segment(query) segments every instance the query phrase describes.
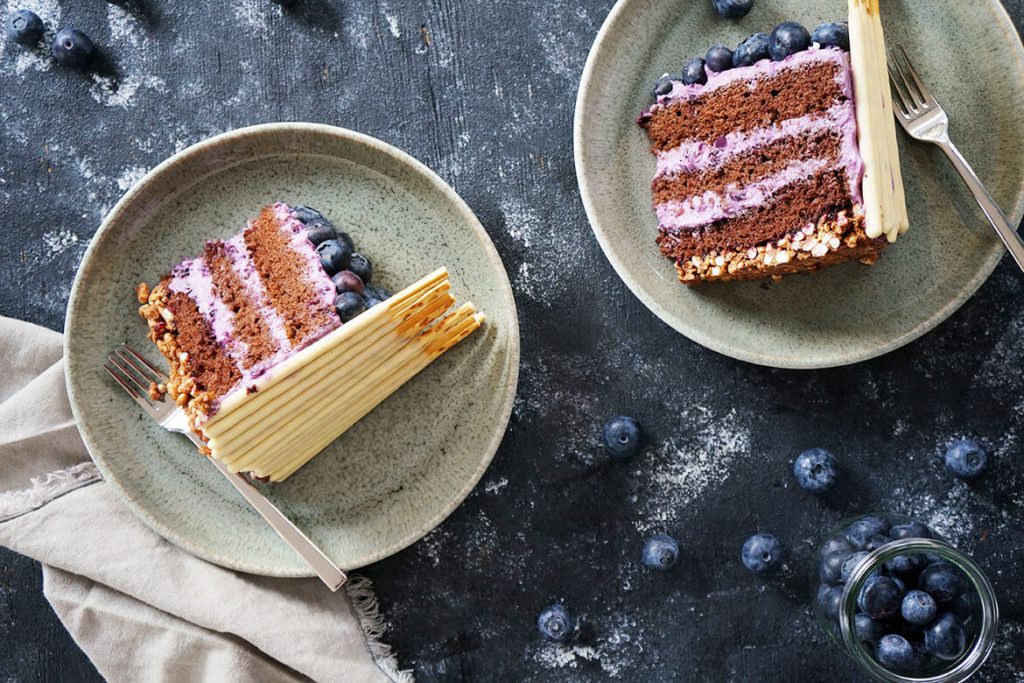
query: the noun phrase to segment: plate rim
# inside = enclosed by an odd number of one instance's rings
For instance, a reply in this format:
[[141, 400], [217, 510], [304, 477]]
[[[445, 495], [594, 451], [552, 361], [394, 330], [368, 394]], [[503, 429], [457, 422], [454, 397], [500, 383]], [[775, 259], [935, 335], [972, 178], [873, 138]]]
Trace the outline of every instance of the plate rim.
[[330, 136], [361, 145], [389, 157], [417, 174], [446, 197], [455, 211], [462, 215], [480, 241], [491, 264], [500, 274], [502, 297], [508, 307], [510, 321], [506, 389], [494, 431], [477, 468], [438, 514], [420, 524], [406, 536], [379, 550], [340, 564], [343, 570], [350, 571], [381, 560], [405, 549], [431, 532], [456, 510], [476, 487], [491, 464], [507, 433], [519, 383], [521, 343], [517, 306], [507, 271], [493, 242], [476, 215], [462, 197], [437, 173], [411, 155], [386, 142], [357, 131], [327, 124], [308, 122], [271, 122], [237, 128], [201, 140], [166, 158], [130, 187], [107, 214], [92, 237], [78, 265], [69, 295], [63, 333], [64, 376], [75, 424], [92, 460], [97, 466], [104, 480], [112, 486], [135, 515], [160, 536], [194, 556], [225, 568], [250, 574], [282, 578], [312, 578], [316, 574], [302, 565], [291, 568], [249, 563], [199, 545], [150, 513], [96, 454], [98, 450], [79, 408], [79, 396], [72, 376], [78, 366], [72, 355], [72, 334], [77, 314], [77, 305], [83, 290], [82, 274], [93, 259], [96, 246], [141, 192], [166, 172], [188, 158], [202, 154], [211, 147], [229, 144], [240, 138], [293, 131]]
[[[683, 336], [710, 350], [728, 357], [758, 365], [783, 369], [812, 370], [846, 366], [879, 357], [904, 346], [933, 330], [966, 303], [990, 277], [1006, 252], [999, 240], [994, 240], [991, 252], [975, 276], [966, 281], [956, 296], [908, 332], [898, 336], [885, 343], [856, 352], [799, 359], [760, 352], [723, 341], [695, 327], [687, 325], [659, 302], [655, 296], [649, 295], [631, 275], [624, 261], [616, 254], [612, 238], [606, 230], [595, 203], [583, 150], [587, 138], [585, 122], [597, 65], [602, 49], [616, 30], [617, 24], [629, 6], [646, 0], [617, 0], [602, 25], [590, 49], [581, 77], [575, 104], [573, 124], [573, 151], [578, 188], [590, 226], [605, 256], [618, 276], [632, 293], [656, 316]], [[1024, 75], [1024, 44], [1007, 11], [998, 0], [990, 0], [981, 6], [993, 13], [993, 24], [1003, 31], [1014, 48], [1017, 70]], [[1011, 222], [1024, 211], [1024, 176], [1018, 189], [1018, 200], [1010, 215]]]

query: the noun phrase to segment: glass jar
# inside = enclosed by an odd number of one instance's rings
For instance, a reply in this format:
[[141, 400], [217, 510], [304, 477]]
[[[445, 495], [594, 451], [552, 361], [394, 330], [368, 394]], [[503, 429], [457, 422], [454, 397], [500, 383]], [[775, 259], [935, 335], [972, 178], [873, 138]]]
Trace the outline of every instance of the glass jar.
[[[834, 599], [841, 587], [836, 613], [830, 614], [830, 607], [835, 608], [834, 602], [823, 598], [825, 586], [819, 586], [814, 604], [815, 616], [832, 640], [850, 656], [864, 671], [882, 683], [958, 683], [966, 680], [980, 668], [992, 651], [998, 629], [998, 607], [993, 588], [985, 574], [972, 559], [941, 539], [916, 537], [891, 540], [872, 550], [853, 565], [846, 582], [831, 589], [828, 597]], [[929, 666], [913, 672], [900, 672], [885, 667], [876, 658], [875, 645], [861, 641], [856, 630], [858, 599], [862, 589], [870, 578], [884, 572], [886, 563], [894, 558], [909, 555], [927, 555], [927, 563], [946, 562], [957, 568], [966, 580], [968, 588], [965, 599], [957, 605], [967, 638], [966, 645], [959, 656], [948, 662], [932, 657]], [[898, 524], [905, 524], [913, 520], [896, 516], [880, 515]], [[843, 534], [845, 526], [835, 532], [834, 539]], [[818, 563], [814, 574], [818, 577]]]

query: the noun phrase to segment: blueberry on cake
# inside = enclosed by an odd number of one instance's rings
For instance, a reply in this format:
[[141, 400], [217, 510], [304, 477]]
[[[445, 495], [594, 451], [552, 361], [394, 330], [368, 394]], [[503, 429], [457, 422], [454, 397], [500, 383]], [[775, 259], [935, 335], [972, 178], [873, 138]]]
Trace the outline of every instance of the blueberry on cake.
[[205, 452], [236, 470], [274, 481], [284, 480], [440, 355], [479, 328], [485, 318], [469, 302], [448, 313], [455, 302], [446, 270], [441, 268], [394, 295], [370, 284], [374, 272], [370, 261], [355, 251], [351, 236], [335, 228], [322, 214], [306, 207], [278, 203], [263, 209], [240, 233], [228, 239], [207, 241], [200, 256], [182, 261], [150, 291], [144, 283], [136, 289], [150, 338], [169, 363], [168, 384], [151, 390], [155, 394], [166, 392], [183, 408], [195, 433], [206, 443]]
[[[679, 76], [665, 76], [655, 85], [655, 103], [642, 113], [638, 121], [649, 137], [657, 161], [652, 191], [659, 226], [657, 240], [661, 252], [675, 263], [680, 281], [691, 286], [703, 282], [771, 278], [854, 260], [874, 264], [888, 243], [907, 228], [892, 117], [857, 102], [878, 83], [860, 85], [859, 80], [885, 79], [884, 60], [881, 73], [857, 73], [851, 60], [850, 31], [846, 23], [819, 26], [812, 35], [797, 22], [784, 22], [770, 33], [753, 34], [734, 51], [722, 45], [713, 46], [702, 59], [689, 60]], [[888, 186], [885, 218], [868, 205], [879, 200], [877, 187], [883, 178]], [[860, 49], [872, 51], [881, 38], [880, 23], [876, 35], [866, 36]], [[869, 145], [883, 154], [862, 154], [867, 134], [880, 137]]]

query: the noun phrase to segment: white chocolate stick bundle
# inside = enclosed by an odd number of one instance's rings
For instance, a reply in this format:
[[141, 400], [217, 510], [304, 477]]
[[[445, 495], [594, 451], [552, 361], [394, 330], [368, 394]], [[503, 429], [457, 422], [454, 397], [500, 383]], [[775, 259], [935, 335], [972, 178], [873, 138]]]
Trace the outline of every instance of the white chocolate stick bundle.
[[[485, 318], [470, 302], [445, 315], [455, 302], [446, 270], [439, 269], [385, 302], [365, 312], [274, 369], [272, 376], [256, 386], [254, 393], [242, 391], [225, 398], [219, 411], [200, 428], [212, 456], [224, 463], [234, 472], [248, 471], [276, 482], [287, 478], [438, 357], [481, 326]], [[294, 407], [301, 402], [302, 412]]]
[[849, 0], [849, 19], [851, 50], [851, 61], [855, 91], [859, 146], [864, 165], [862, 188], [865, 212], [865, 231], [869, 237], [876, 238], [884, 234], [889, 242], [893, 242], [908, 229], [909, 225], [898, 151], [892, 97], [889, 83], [885, 40], [880, 15], [879, 0]]

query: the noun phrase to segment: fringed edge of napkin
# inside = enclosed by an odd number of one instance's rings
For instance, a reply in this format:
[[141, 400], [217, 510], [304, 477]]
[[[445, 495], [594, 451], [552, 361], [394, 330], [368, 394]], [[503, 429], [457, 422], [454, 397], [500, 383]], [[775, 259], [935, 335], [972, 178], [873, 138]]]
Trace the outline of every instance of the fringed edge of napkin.
[[397, 660], [390, 646], [380, 641], [386, 630], [385, 620], [380, 611], [377, 598], [372, 588], [372, 583], [368, 578], [361, 576], [351, 576], [346, 585], [346, 590], [361, 626], [367, 647], [375, 663], [386, 676], [396, 683], [415, 683], [411, 671], [399, 670]]
[[30, 480], [31, 488], [18, 491], [10, 491], [0, 494], [0, 523], [39, 509], [53, 500], [82, 487], [101, 480], [101, 476], [95, 464], [89, 460], [65, 469], [52, 472], [40, 477], [34, 477]]

